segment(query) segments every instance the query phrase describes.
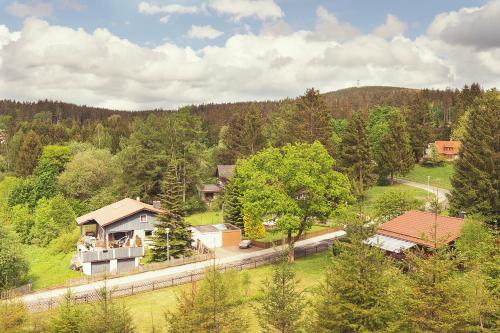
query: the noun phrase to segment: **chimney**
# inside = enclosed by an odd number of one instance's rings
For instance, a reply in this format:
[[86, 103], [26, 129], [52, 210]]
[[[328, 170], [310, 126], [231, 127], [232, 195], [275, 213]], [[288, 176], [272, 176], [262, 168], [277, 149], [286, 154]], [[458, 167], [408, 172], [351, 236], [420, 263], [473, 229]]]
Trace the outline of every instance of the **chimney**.
[[157, 209], [161, 209], [161, 202], [159, 201], [153, 201], [153, 207]]
[[136, 198], [137, 199], [135, 200], [140, 202], [140, 197], [138, 195]]

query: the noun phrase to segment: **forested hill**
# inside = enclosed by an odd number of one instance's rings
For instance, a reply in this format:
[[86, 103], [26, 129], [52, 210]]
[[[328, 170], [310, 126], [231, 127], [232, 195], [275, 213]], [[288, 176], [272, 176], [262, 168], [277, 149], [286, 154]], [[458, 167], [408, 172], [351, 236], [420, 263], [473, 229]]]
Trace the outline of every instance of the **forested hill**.
[[[332, 116], [336, 118], [348, 118], [354, 111], [362, 109], [366, 110], [375, 105], [390, 105], [398, 107], [407, 106], [419, 91], [425, 99], [438, 109], [441, 116], [445, 121], [453, 120], [452, 108], [460, 92], [459, 90], [420, 90], [397, 87], [375, 86], [348, 88], [322, 94]], [[8, 100], [0, 100], [0, 116], [9, 116], [8, 121], [17, 123], [30, 122], [38, 118], [46, 120], [50, 118], [52, 123], [60, 123], [65, 127], [95, 127], [90, 124], [102, 123], [105, 127], [111, 116], [118, 115], [120, 116], [110, 118], [120, 122], [122, 126], [127, 127], [135, 117], [146, 117], [151, 113], [161, 112], [165, 110], [152, 110], [139, 112], [114, 110], [47, 100], [35, 102], [19, 102]], [[213, 143], [217, 141], [220, 128], [228, 122], [235, 112], [247, 109], [251, 104], [255, 104], [266, 114], [277, 109], [282, 101], [257, 101], [253, 102], [221, 103], [217, 104], [213, 103], [189, 106], [193, 113], [201, 117], [204, 127], [207, 131], [209, 141]], [[3, 126], [12, 128], [18, 126]]]

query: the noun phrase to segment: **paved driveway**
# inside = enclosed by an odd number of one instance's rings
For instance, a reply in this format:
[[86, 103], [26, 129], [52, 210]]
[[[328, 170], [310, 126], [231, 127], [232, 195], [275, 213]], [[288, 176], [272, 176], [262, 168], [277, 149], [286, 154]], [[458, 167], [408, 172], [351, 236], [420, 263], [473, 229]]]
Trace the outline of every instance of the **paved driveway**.
[[450, 194], [450, 191], [446, 189], [435, 187], [431, 185], [429, 186], [426, 184], [419, 183], [403, 179], [398, 178], [395, 180], [399, 183], [418, 188], [422, 189], [433, 194], [437, 194], [438, 198], [438, 201], [441, 203], [446, 204], [447, 200], [447, 195]]

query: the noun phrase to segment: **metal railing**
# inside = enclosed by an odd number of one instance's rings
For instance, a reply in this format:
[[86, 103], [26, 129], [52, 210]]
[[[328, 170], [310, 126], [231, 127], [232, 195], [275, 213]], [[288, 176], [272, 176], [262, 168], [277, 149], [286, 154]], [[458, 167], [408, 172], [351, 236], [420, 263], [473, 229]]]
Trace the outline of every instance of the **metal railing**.
[[98, 249], [90, 251], [79, 251], [78, 255], [82, 263], [89, 262], [117, 259], [137, 257], [141, 257], [144, 256], [144, 247], [120, 247], [122, 248]]

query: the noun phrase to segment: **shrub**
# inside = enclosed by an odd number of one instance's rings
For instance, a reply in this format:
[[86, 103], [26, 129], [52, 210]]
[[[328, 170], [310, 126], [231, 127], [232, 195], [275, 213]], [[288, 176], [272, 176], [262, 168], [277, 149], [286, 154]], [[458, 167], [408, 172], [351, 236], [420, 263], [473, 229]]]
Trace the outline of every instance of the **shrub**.
[[49, 251], [54, 254], [63, 253], [68, 253], [73, 252], [78, 241], [80, 237], [80, 229], [76, 228], [70, 232], [66, 232], [60, 235], [49, 244]]

